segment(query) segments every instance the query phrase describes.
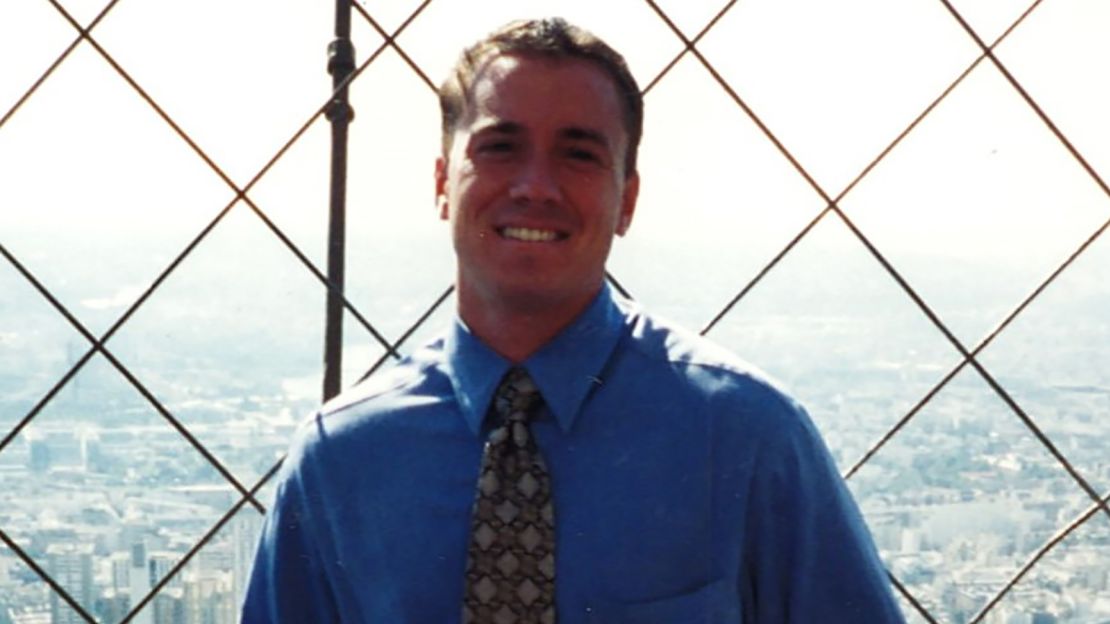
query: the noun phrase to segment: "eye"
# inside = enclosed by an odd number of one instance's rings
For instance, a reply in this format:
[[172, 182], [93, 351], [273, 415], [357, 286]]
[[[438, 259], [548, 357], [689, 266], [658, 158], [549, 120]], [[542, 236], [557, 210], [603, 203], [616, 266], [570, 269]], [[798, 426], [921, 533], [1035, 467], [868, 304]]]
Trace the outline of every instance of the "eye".
[[481, 153], [493, 153], [491, 154], [507, 153], [513, 150], [514, 144], [508, 141], [493, 141], [481, 144], [477, 150]]
[[569, 148], [567, 151], [567, 155], [572, 159], [584, 162], [599, 163], [600, 159], [596, 153], [590, 150], [581, 148]]

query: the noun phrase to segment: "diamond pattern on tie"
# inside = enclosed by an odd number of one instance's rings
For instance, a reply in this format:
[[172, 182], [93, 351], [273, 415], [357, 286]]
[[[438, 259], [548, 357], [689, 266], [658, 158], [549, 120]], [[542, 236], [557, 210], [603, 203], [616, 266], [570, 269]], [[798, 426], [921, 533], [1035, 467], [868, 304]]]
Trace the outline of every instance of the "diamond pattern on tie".
[[542, 397], [523, 368], [512, 368], [497, 389], [490, 411], [494, 424], [484, 449], [473, 514], [467, 565], [463, 617], [463, 624], [554, 624], [555, 532], [549, 477], [542, 457], [530, 433], [529, 422], [542, 404]]

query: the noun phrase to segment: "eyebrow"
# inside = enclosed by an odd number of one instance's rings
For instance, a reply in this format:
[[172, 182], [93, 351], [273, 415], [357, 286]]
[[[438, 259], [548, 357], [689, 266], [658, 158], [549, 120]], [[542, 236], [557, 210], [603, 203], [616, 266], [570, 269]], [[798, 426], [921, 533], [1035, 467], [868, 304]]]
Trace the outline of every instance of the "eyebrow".
[[513, 135], [522, 134], [524, 130], [522, 125], [518, 123], [509, 121], [505, 121], [482, 127], [473, 133], [474, 135], [493, 134], [508, 134]]
[[[610, 143], [605, 135], [599, 131], [593, 129], [576, 126], [572, 126], [560, 130], [559, 134], [564, 138], [572, 140], [589, 142], [605, 148], [609, 147]], [[503, 121], [480, 128], [474, 132], [474, 136], [489, 134], [518, 135], [525, 133], [523, 125], [513, 121]]]

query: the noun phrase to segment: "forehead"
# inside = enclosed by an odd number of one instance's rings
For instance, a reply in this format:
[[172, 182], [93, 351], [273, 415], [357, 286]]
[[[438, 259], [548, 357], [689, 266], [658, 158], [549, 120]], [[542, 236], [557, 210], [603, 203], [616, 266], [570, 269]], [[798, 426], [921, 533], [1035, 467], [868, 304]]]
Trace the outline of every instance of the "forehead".
[[551, 58], [539, 56], [506, 54], [494, 57], [481, 68], [472, 84], [467, 120], [471, 130], [491, 122], [513, 122], [532, 128], [579, 126], [589, 127], [609, 136], [615, 142], [625, 138], [621, 104], [616, 85], [603, 69], [590, 60], [575, 58]]

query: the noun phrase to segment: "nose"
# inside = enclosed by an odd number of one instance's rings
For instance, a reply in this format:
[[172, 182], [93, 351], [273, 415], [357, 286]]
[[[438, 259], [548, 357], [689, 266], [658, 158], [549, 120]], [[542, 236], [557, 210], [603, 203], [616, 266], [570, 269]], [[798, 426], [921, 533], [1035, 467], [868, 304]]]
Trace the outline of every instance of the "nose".
[[556, 202], [561, 194], [554, 166], [548, 159], [541, 156], [533, 156], [522, 163], [516, 173], [509, 191], [510, 197], [514, 202], [527, 204], [532, 203], [539, 205]]

